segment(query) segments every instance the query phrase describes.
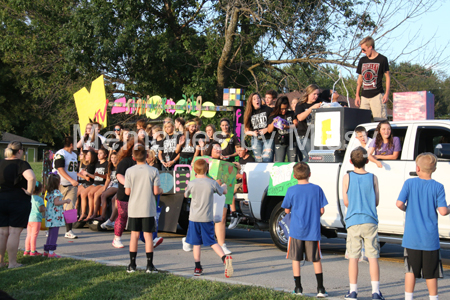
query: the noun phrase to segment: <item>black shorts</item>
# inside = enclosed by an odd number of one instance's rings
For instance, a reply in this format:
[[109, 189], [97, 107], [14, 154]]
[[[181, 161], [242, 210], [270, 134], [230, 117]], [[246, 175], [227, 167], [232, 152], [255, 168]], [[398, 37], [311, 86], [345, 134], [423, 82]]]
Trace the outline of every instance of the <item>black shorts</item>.
[[31, 210], [31, 202], [22, 200], [0, 200], [0, 227], [9, 227], [26, 228], [28, 224], [28, 221]]
[[440, 249], [431, 251], [417, 250], [404, 248], [405, 273], [414, 273], [415, 278], [422, 278], [426, 279], [443, 278], [443, 270], [440, 253]]
[[317, 262], [321, 260], [320, 241], [304, 241], [289, 237], [288, 250], [286, 258], [295, 261], [301, 261], [303, 260], [313, 262]]
[[140, 218], [135, 218], [129, 217], [128, 219], [127, 228], [129, 231], [144, 232], [155, 232], [156, 230], [156, 224], [155, 219], [154, 217]]

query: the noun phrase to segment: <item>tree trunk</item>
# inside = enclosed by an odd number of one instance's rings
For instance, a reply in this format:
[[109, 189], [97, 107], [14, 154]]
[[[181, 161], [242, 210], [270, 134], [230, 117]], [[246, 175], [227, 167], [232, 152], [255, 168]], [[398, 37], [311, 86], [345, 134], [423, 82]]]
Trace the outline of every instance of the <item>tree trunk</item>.
[[216, 102], [217, 104], [221, 104], [223, 100], [223, 90], [226, 86], [229, 76], [229, 72], [227, 69], [229, 63], [232, 56], [233, 45], [238, 22], [239, 14], [239, 8], [233, 7], [231, 11], [230, 21], [225, 31], [225, 41], [224, 46], [222, 50], [222, 54], [219, 60], [217, 71], [217, 77]]

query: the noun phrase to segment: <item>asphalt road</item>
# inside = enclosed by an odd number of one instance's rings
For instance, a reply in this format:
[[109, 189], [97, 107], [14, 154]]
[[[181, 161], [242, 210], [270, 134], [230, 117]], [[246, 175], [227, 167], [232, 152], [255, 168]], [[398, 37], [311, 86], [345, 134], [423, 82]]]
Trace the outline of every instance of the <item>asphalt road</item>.
[[[289, 292], [293, 290], [294, 284], [292, 275], [291, 262], [285, 259], [285, 253], [280, 251], [273, 245], [268, 232], [250, 231], [244, 229], [228, 230], [226, 242], [232, 253], [235, 272], [232, 278], [226, 279], [223, 274], [223, 266], [219, 257], [208, 247], [202, 247], [202, 263], [204, 270], [204, 275], [200, 277], [193, 277], [194, 264], [192, 252], [183, 252], [181, 244], [182, 233], [159, 233], [164, 237], [164, 241], [155, 251], [155, 267], [179, 275], [189, 277], [195, 280], [204, 279], [221, 281], [236, 284], [256, 285]], [[129, 262], [128, 247], [130, 234], [125, 231], [122, 240], [126, 248], [118, 249], [111, 246], [113, 232], [94, 232], [86, 228], [73, 230], [79, 235], [79, 239], [71, 240], [65, 239], [61, 228], [58, 243], [57, 253], [64, 256], [97, 261], [106, 264], [126, 266]], [[321, 243], [323, 255], [324, 284], [329, 294], [331, 299], [343, 299], [348, 289], [348, 261], [344, 259], [345, 245], [344, 240], [324, 238]], [[402, 250], [400, 246], [386, 244], [382, 249], [382, 256], [380, 260], [381, 276], [381, 290], [386, 299], [404, 299], [404, 272], [402, 256]], [[359, 289], [358, 300], [371, 299], [369, 264], [362, 261], [359, 265]], [[314, 296], [316, 292], [316, 284], [312, 263], [306, 263], [302, 268], [302, 284], [307, 295]], [[440, 299], [450, 299], [450, 268], [444, 270], [445, 278], [439, 280], [440, 287], [439, 291]], [[428, 299], [428, 294], [424, 280], [418, 280], [415, 293], [415, 299]], [[137, 263], [138, 267], [145, 268], [145, 252], [143, 243], [139, 243]], [[37, 243], [38, 251], [42, 251], [46, 239], [45, 232], [40, 232]], [[444, 250], [442, 253], [447, 267], [450, 263], [450, 251]], [[25, 230], [21, 238], [21, 248], [23, 248], [26, 235]]]

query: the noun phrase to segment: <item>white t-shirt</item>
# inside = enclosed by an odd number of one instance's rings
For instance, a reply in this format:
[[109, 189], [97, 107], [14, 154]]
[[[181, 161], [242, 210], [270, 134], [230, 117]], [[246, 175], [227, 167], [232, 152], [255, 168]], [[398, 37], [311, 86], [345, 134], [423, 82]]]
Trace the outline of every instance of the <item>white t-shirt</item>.
[[[357, 139], [355, 139], [354, 145], [354, 149], [355, 149], [361, 146], [362, 148], [362, 146], [361, 142]], [[369, 146], [372, 140], [371, 138], [368, 138], [367, 143], [366, 141], [366, 146], [364, 147], [367, 151], [369, 148]]]
[[[53, 171], [59, 171], [56, 169], [63, 167], [65, 171], [73, 180], [77, 180], [78, 163], [77, 154], [74, 152], [70, 153], [64, 149], [60, 149], [60, 150], [56, 152], [53, 161]], [[73, 185], [58, 172], [60, 176], [60, 184], [64, 186], [69, 186]]]

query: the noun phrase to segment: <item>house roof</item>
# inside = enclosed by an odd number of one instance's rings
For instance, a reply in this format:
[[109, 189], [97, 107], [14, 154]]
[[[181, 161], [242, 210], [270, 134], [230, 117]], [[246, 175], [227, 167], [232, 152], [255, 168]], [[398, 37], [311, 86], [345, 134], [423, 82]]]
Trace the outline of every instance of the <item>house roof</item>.
[[23, 137], [13, 134], [5, 132], [3, 132], [0, 144], [8, 144], [13, 141], [18, 141], [22, 143], [23, 145], [34, 146], [47, 146], [47, 145], [34, 140]]

